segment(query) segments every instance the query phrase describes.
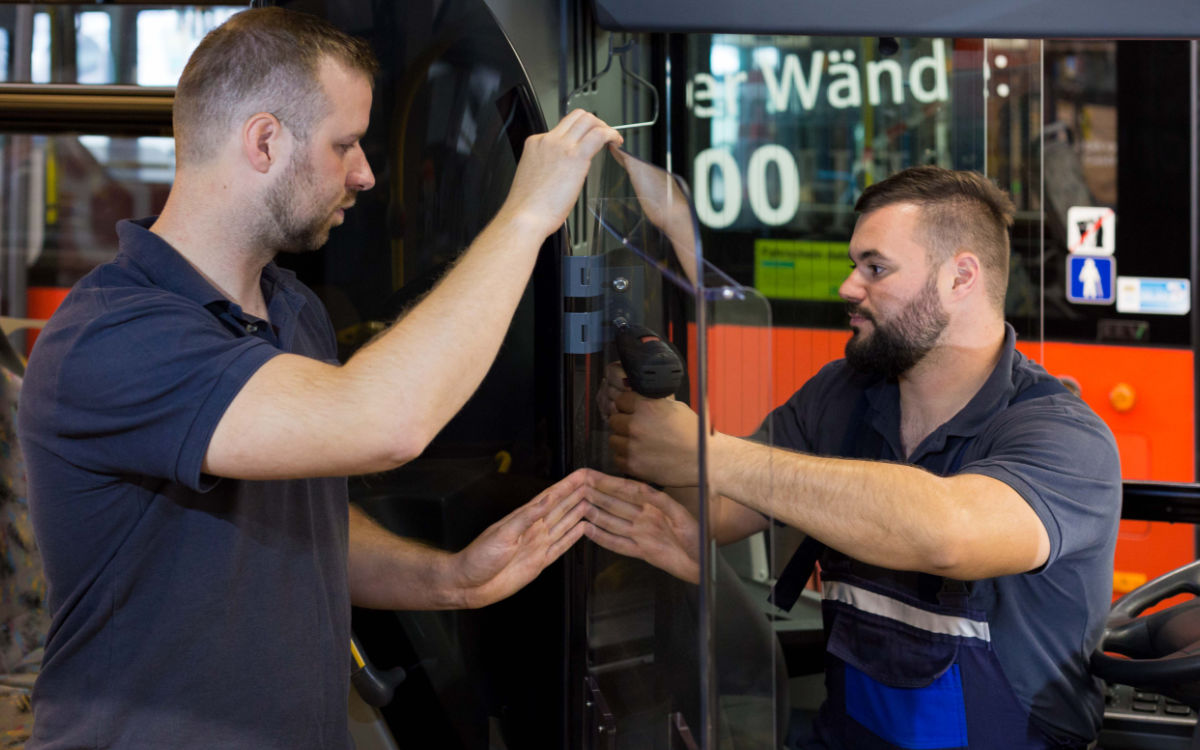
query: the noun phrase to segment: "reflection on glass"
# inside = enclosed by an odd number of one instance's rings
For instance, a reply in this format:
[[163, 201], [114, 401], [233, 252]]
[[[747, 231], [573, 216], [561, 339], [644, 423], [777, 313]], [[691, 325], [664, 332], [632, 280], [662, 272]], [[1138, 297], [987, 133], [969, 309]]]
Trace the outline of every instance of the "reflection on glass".
[[[20, 6], [8, 25], [0, 21], [0, 81], [43, 83], [124, 84], [174, 86], [191, 52], [206, 33], [246, 6], [151, 7], [145, 8], [123, 4], [101, 5], [54, 5]], [[29, 60], [9, 62], [9, 49], [30, 49]], [[15, 19], [28, 18], [32, 12], [31, 32]], [[28, 39], [17, 38], [20, 33], [30, 34]]]
[[691, 172], [699, 221], [711, 229], [735, 231], [779, 227], [795, 231], [848, 231], [854, 199], [865, 186], [911, 163], [936, 163], [949, 167], [957, 161], [950, 149], [950, 133], [955, 125], [951, 103], [954, 75], [948, 61], [954, 53], [953, 42], [943, 39], [905, 39], [892, 57], [879, 53], [875, 39], [719, 35], [693, 38], [695, 45], [686, 88], [686, 103], [692, 117], [690, 127]]
[[114, 82], [111, 37], [111, 17], [107, 12], [80, 12], [76, 18], [77, 31], [76, 42], [76, 57], [77, 77], [78, 83], [106, 84]]
[[34, 14], [33, 23], [31, 55], [31, 82], [36, 83], [47, 83], [51, 81], [51, 70], [50, 15], [44, 12]]
[[[715, 542], [703, 535], [689, 555], [701, 561], [701, 585], [680, 581], [637, 560], [624, 558], [597, 547], [590, 547], [592, 578], [587, 604], [587, 683], [595, 705], [604, 705], [616, 748], [777, 747], [782, 733], [776, 720], [787, 713], [776, 642], [764, 604], [769, 570], [762, 539], [749, 556], [716, 554]], [[599, 195], [588, 204], [598, 224], [590, 250], [607, 280], [602, 323], [606, 333], [600, 359], [589, 358], [584, 366], [603, 365], [620, 357], [611, 341], [638, 325], [640, 334], [671, 339], [685, 355], [688, 374], [672, 397], [689, 402], [702, 421], [742, 435], [752, 432], [769, 408], [769, 307], [762, 297], [703, 260], [695, 211], [683, 180], [615, 148], [602, 162]], [[585, 447], [587, 465], [612, 472], [605, 425], [582, 419], [576, 441]], [[669, 491], [704, 530], [711, 506], [707, 478], [700, 470], [692, 486]], [[699, 466], [707, 453], [707, 431], [698, 435]], [[725, 396], [738, 392], [737, 410]], [[642, 391], [646, 397], [662, 397], [662, 392]]]
[[0, 208], [0, 254], [4, 278], [0, 314], [16, 317], [47, 318], [70, 286], [97, 265], [111, 259], [117, 252], [116, 222], [124, 218], [148, 216], [161, 211], [174, 171], [173, 141], [166, 138], [121, 138], [105, 136], [54, 136], [0, 135], [0, 164], [4, 164], [7, 199]]
[[984, 81], [980, 40], [903, 37], [890, 55], [875, 38], [742, 35], [689, 35], [684, 59], [684, 135], [675, 154], [692, 189], [707, 258], [738, 281], [771, 299], [776, 324], [829, 330], [801, 347], [815, 352], [811, 362], [798, 362], [798, 377], [781, 385], [781, 391], [801, 381], [827, 360], [840, 354], [845, 321], [838, 289], [848, 270], [847, 244], [855, 218], [853, 205], [865, 187], [905, 167], [922, 163], [983, 171], [985, 162]]
[[[1015, 222], [1010, 231], [1011, 243], [1010, 273], [1006, 303], [1006, 316], [1024, 342], [1035, 345], [1043, 334], [1042, 315], [1055, 301], [1047, 297], [1042, 282], [1044, 270], [1062, 257], [1043, 249], [1042, 142], [1041, 138], [1042, 44], [1039, 40], [1002, 39], [983, 41], [984, 78], [982, 92], [986, 129], [985, 174], [1010, 194], [1016, 208]], [[1051, 165], [1047, 164], [1045, 175], [1047, 186], [1053, 179]], [[1034, 351], [1031, 356], [1043, 362], [1041, 351]]]
[[616, 171], [607, 162], [604, 174], [604, 199], [593, 208], [600, 226], [643, 260], [667, 275], [673, 283], [683, 288], [695, 287], [697, 283], [696, 269], [699, 250], [691, 205], [677, 177], [614, 147], [611, 154], [621, 169]]
[[137, 32], [138, 54], [136, 84], [149, 86], [175, 85], [192, 51], [207, 31], [221, 24], [229, 17], [242, 8], [224, 8], [176, 10], [141, 10], [137, 16]]
[[[738, 335], [710, 344], [710, 402], [715, 428], [738, 435], [754, 427], [765, 409], [745, 402], [781, 403], [830, 360], [841, 358], [849, 333], [839, 287], [849, 273], [848, 242], [855, 220], [853, 205], [865, 187], [905, 167], [930, 163], [951, 168], [985, 170], [987, 121], [982, 40], [902, 37], [892, 55], [881, 49], [877, 38], [744, 35], [689, 35], [681, 68], [684, 85], [683, 137], [676, 140], [675, 162], [692, 186], [706, 260], [770, 300], [771, 338], [765, 341], [716, 312], [715, 329]], [[770, 361], [771, 378], [756, 383], [767, 391], [748, 399], [752, 376], [721, 373], [716, 367], [767, 356], [751, 345], [756, 340], [778, 352]], [[740, 547], [744, 571], [762, 570], [749, 546], [765, 546], [760, 539]], [[767, 544], [767, 558], [785, 561], [798, 539], [778, 550]], [[795, 627], [797, 643], [813, 623]], [[1027, 89], [1009, 101], [1025, 103]], [[739, 387], [721, 388], [732, 377]]]

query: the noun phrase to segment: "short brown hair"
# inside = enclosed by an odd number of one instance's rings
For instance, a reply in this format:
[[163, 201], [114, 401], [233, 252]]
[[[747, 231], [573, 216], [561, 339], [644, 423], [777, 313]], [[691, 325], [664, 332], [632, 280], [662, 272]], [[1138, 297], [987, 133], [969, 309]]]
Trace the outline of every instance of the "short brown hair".
[[229, 135], [230, 129], [257, 112], [271, 112], [302, 142], [307, 140], [316, 124], [328, 114], [329, 103], [319, 83], [320, 63], [328, 57], [372, 81], [379, 65], [368, 44], [313, 16], [270, 6], [239, 12], [205, 36], [187, 62], [176, 89], [173, 114], [177, 164], [201, 163], [214, 156], [220, 143]]
[[943, 262], [960, 248], [976, 252], [982, 265], [997, 282], [987, 284], [988, 298], [1002, 310], [1008, 282], [1010, 249], [1009, 230], [1013, 223], [1015, 208], [1008, 194], [978, 172], [951, 170], [935, 166], [918, 166], [906, 169], [866, 189], [855, 204], [855, 211], [865, 214], [886, 206], [903, 203], [918, 205], [921, 210], [921, 233], [931, 264]]

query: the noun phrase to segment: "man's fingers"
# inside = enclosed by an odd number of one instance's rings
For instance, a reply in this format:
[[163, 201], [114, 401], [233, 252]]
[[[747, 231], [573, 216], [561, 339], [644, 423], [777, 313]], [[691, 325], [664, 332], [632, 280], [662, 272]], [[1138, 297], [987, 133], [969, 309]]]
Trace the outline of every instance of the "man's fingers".
[[538, 520], [546, 520], [546, 528], [551, 528], [562, 519], [564, 515], [582, 500], [582, 491], [587, 480], [587, 473], [577, 470], [522, 506], [511, 512], [491, 527], [507, 541], [516, 541], [529, 531]]
[[569, 493], [564, 496], [546, 510], [546, 526], [552, 528], [556, 527], [566, 514], [576, 506], [583, 498], [583, 492], [587, 490], [587, 487], [577, 487]]
[[[647, 485], [639, 481], [615, 476], [601, 472], [593, 471], [588, 476], [588, 485], [612, 496], [637, 504], [635, 500], [643, 490], [651, 489]], [[610, 438], [610, 446], [613, 442], [614, 438]], [[624, 438], [617, 438], [620, 442]]]
[[619, 131], [613, 129], [593, 114], [580, 109], [570, 111], [547, 135], [562, 139], [563, 143], [569, 147], [577, 148], [590, 159], [598, 151], [607, 143], [621, 144], [624, 140]]
[[607, 127], [598, 117], [583, 109], [574, 109], [554, 128], [550, 132], [560, 136], [569, 143], [575, 143], [581, 140], [585, 135], [598, 126]]
[[610, 414], [609, 418], [610, 436], [610, 445], [612, 437], [618, 437], [627, 438], [632, 417], [628, 414], [616, 412]]
[[587, 523], [584, 534], [593, 541], [605, 548], [626, 556], [640, 557], [638, 546], [630, 539], [609, 532], [597, 526], [593, 523]]
[[543, 516], [547, 522], [548, 526], [553, 527], [571, 510], [583, 499], [585, 491], [589, 489], [582, 481], [578, 481], [576, 486], [568, 493], [553, 499], [551, 503], [543, 507]]
[[604, 375], [604, 379], [612, 386], [623, 385], [628, 386], [628, 381], [627, 376], [619, 360], [608, 363], [605, 368]]
[[631, 501], [635, 504], [642, 503], [661, 510], [665, 513], [670, 514], [677, 510], [682, 510], [685, 514], [687, 510], [668, 494], [641, 482], [637, 482], [636, 499]]
[[552, 128], [548, 132], [531, 136], [527, 142], [550, 144], [557, 140], [568, 148], [572, 148], [582, 140], [589, 132], [598, 127], [607, 127], [607, 125], [590, 113], [581, 109], [574, 109], [565, 116]]
[[642, 482], [598, 473], [588, 480], [593, 490], [586, 495], [590, 501], [619, 517], [632, 520], [646, 505], [658, 509], [672, 519], [691, 518], [686, 509], [667, 493], [657, 490]]
[[548, 521], [549, 525], [548, 538], [556, 539], [565, 533], [574, 525], [584, 518], [588, 510], [589, 504], [583, 499], [582, 489], [574, 504], [567, 512], [560, 515], [556, 520]]
[[[515, 541], [528, 532], [529, 528], [541, 518], [545, 518], [548, 513], [555, 509], [569, 497], [571, 493], [566, 493], [561, 497], [557, 497], [556, 485], [552, 485], [528, 502], [505, 516], [488, 528], [488, 532], [498, 533], [506, 541]], [[576, 477], [576, 485], [583, 480]], [[559, 480], [560, 485], [566, 480]]]
[[586, 495], [587, 499], [593, 505], [620, 519], [631, 522], [637, 517], [641, 510], [640, 506], [622, 499], [608, 495], [596, 488], [592, 488]]
[[490, 527], [489, 531], [493, 530], [507, 541], [514, 541], [523, 535], [540, 519], [545, 515], [544, 504], [548, 501], [547, 497], [540, 496], [513, 511]]
[[578, 123], [585, 120], [589, 117], [594, 117], [585, 110], [577, 108], [568, 112], [550, 132], [552, 133], [559, 132], [567, 132]]
[[619, 411], [625, 414], [632, 414], [639, 400], [644, 398], [632, 390], [626, 390], [618, 394], [614, 400], [615, 405]]
[[570, 528], [568, 532], [550, 546], [547, 552], [546, 563], [547, 565], [555, 560], [559, 557], [585, 534], [587, 521], [580, 521]]
[[601, 124], [586, 132], [578, 142], [576, 147], [579, 155], [584, 156], [590, 161], [606, 144], [622, 144], [624, 140], [619, 131], [601, 123]]
[[557, 127], [553, 130], [561, 133], [566, 141], [573, 144], [578, 144], [597, 133], [601, 133], [605, 136], [602, 142], [598, 143], [595, 148], [597, 152], [606, 142], [614, 142], [619, 143], [623, 141], [619, 131], [613, 129], [596, 115], [581, 109], [575, 109], [568, 116], [575, 115], [560, 132]]
[[523, 506], [509, 515], [514, 516], [532, 509], [535, 513], [550, 514], [556, 511], [563, 512], [572, 505], [567, 501], [571, 494], [588, 483], [588, 469], [578, 469], [548, 487]]
[[561, 496], [565, 496], [569, 494], [579, 487], [587, 483], [587, 469], [577, 469], [545, 490], [544, 492], [552, 495]]
[[591, 523], [612, 533], [631, 539], [635, 530], [632, 522], [614, 515], [595, 505], [590, 505], [586, 512], [586, 517]]

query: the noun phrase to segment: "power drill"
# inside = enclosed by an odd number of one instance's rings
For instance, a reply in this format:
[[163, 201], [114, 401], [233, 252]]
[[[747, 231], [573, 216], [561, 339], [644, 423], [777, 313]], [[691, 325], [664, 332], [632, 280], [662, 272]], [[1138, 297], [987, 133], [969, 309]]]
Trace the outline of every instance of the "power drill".
[[626, 324], [618, 324], [615, 338], [620, 361], [633, 390], [643, 396], [651, 398], [661, 398], [676, 394], [683, 380], [684, 368], [682, 358], [676, 347], [645, 326]]

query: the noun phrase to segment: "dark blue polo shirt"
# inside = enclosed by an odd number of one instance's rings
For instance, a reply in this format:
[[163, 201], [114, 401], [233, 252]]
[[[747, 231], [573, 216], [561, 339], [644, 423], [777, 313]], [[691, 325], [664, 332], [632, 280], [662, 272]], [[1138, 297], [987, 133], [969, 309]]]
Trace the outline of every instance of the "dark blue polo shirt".
[[[1103, 705], [1100, 682], [1088, 672], [1088, 659], [1101, 634], [1111, 602], [1113, 559], [1121, 502], [1121, 481], [1118, 452], [1110, 430], [1083, 401], [1067, 393], [1011, 403], [1017, 394], [1052, 375], [1014, 349], [1015, 329], [1006, 325], [1005, 349], [993, 373], [966, 407], [927, 437], [908, 458], [902, 454], [898, 384], [854, 371], [842, 359], [828, 364], [769, 417], [775, 445], [821, 455], [878, 459], [916, 464], [938, 475], [949, 475], [956, 460], [961, 460], [959, 473], [985, 474], [1010, 486], [1027, 501], [1046, 527], [1051, 547], [1046, 565], [1034, 572], [973, 582], [968, 606], [988, 612], [993, 645], [1010, 685], [1037, 725], [1051, 736], [1090, 741], [1099, 729]], [[875, 430], [880, 440], [858, 442], [879, 445], [880, 455], [846, 456], [849, 431]], [[852, 418], [865, 394], [867, 407], [858, 421]]]
[[119, 223], [120, 254], [79, 281], [42, 333], [30, 360], [19, 410], [19, 431], [28, 466], [29, 505], [46, 570], [53, 621], [34, 694], [35, 726], [30, 748], [347, 748], [346, 715], [349, 666], [349, 629], [347, 492], [345, 478], [263, 482], [237, 481], [204, 475], [200, 469], [212, 432], [234, 396], [261, 365], [283, 351], [336, 362], [333, 327], [316, 297], [289, 272], [269, 264], [261, 277], [271, 323], [248, 318], [143, 222]]

